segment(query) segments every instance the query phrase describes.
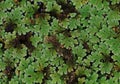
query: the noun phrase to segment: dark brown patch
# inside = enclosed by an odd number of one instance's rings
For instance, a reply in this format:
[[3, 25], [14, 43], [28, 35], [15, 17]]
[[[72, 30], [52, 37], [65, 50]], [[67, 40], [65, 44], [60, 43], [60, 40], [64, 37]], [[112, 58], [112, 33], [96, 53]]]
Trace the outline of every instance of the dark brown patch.
[[0, 0], [1, 3], [3, 0]]
[[52, 17], [54, 17], [62, 21], [63, 20], [66, 18], [68, 18], [69, 13], [78, 13], [76, 9], [74, 8], [76, 7], [70, 4], [68, 4], [58, 1], [57, 2], [60, 6], [61, 4], [61, 7], [63, 11], [64, 12], [58, 13], [57, 14], [57, 10], [54, 10], [54, 9], [50, 11], [45, 11], [46, 8], [44, 4], [45, 3], [39, 2], [38, 3], [39, 8], [35, 11], [35, 12], [33, 16], [35, 18], [43, 17], [43, 19], [46, 15], [47, 14], [48, 14]]
[[[61, 8], [65, 14], [73, 13], [77, 13], [77, 11], [75, 7], [76, 6], [71, 5], [73, 4], [63, 2], [59, 0], [56, 0], [57, 4], [58, 4], [62, 7]], [[70, 2], [69, 0], [68, 2]]]
[[64, 78], [67, 84], [78, 84], [78, 78], [74, 71], [73, 71], [69, 73], [68, 73], [65, 78]]
[[63, 19], [68, 18], [68, 15], [66, 13], [62, 12], [63, 13], [58, 14], [56, 18], [60, 20], [65, 20]]
[[37, 3], [39, 7], [35, 12], [33, 15], [34, 19], [35, 18], [43, 17], [44, 18], [46, 14], [45, 10], [46, 8], [44, 4], [45, 3], [39, 2]]
[[60, 44], [58, 40], [57, 40], [55, 35], [51, 36], [48, 36], [45, 38], [46, 42], [51, 43], [55, 48], [59, 48], [60, 46]]
[[71, 33], [70, 29], [64, 29], [66, 30], [62, 30], [60, 31], [56, 30], [57, 33], [61, 33], [65, 36], [67, 37], [71, 37]]
[[52, 16], [62, 21], [63, 19], [64, 21], [64, 19], [69, 17], [69, 13], [78, 13], [76, 9], [74, 8], [76, 7], [69, 3], [71, 2], [69, 1], [66, 3], [63, 2], [59, 0], [56, 0], [57, 4], [61, 6], [61, 10], [62, 8], [63, 12], [59, 13], [58, 14], [56, 10], [53, 10], [49, 12], [50, 16]]
[[52, 18], [53, 15], [56, 19], [58, 16], [57, 10], [54, 9], [49, 12], [48, 12]]
[[120, 3], [119, 3], [112, 5], [111, 3], [110, 6], [111, 9], [116, 11], [116, 10], [120, 12]]
[[21, 1], [22, 0], [14, 0], [15, 4], [18, 5]]
[[45, 12], [48, 13], [51, 17], [55, 17], [56, 19], [63, 20], [69, 16], [63, 12], [59, 13], [58, 14], [56, 10], [53, 10], [49, 12]]
[[30, 22], [33, 26], [35, 24], [35, 20], [31, 18], [30, 17]]
[[83, 45], [84, 49], [89, 50], [90, 49], [88, 44], [86, 43], [88, 42], [83, 42]]
[[4, 71], [4, 74], [7, 76], [8, 80], [12, 80], [11, 79], [15, 72], [15, 68], [14, 68], [9, 65], [7, 65]]
[[42, 72], [44, 75], [44, 76], [43, 80], [41, 84], [46, 84], [46, 81], [49, 79], [50, 75], [50, 69], [48, 65], [47, 67], [45, 67], [42, 71]]
[[71, 34], [70, 29], [67, 29], [63, 31], [63, 34], [68, 37], [71, 37]]
[[5, 49], [5, 44], [4, 39], [0, 38], [0, 42], [2, 45], [1, 49], [2, 49], [3, 51], [7, 49]]
[[31, 38], [32, 34], [33, 33], [29, 32], [27, 33], [25, 34], [27, 35], [20, 35], [16, 36], [16, 38], [12, 40], [12, 42], [10, 43], [12, 43], [14, 48], [21, 48], [21, 44], [23, 44], [29, 49], [30, 49], [31, 52], [35, 47], [33, 46], [31, 41], [30, 40], [30, 36]]
[[112, 4], [112, 0], [105, 0], [109, 3], [109, 7], [113, 10], [118, 11], [120, 12], [120, 3]]
[[110, 53], [109, 55], [107, 55], [103, 53], [100, 53], [103, 55], [103, 59], [100, 61], [104, 62], [108, 62], [113, 63], [114, 61], [111, 57]]
[[120, 72], [120, 65], [116, 65], [116, 63], [113, 68], [115, 70], [119, 72]]
[[119, 26], [114, 26], [116, 27], [112, 27], [113, 31], [118, 34], [120, 33], [120, 29]]
[[87, 59], [87, 58], [91, 53], [92, 51], [89, 46], [87, 42], [83, 41], [83, 49], [86, 49], [86, 56], [83, 57], [83, 61], [85, 59]]
[[83, 48], [87, 50], [86, 54], [88, 54], [85, 56], [89, 56], [87, 55], [91, 54], [92, 51], [91, 50], [87, 42], [84, 41], [83, 44]]
[[67, 49], [62, 45], [60, 44], [56, 37], [57, 36], [50, 36], [46, 37], [46, 40], [47, 42], [52, 44], [56, 51], [63, 59], [64, 60], [66, 61], [64, 62], [68, 62], [73, 63], [73, 57], [72, 50], [71, 49]]
[[16, 27], [18, 25], [14, 24], [16, 23], [10, 22], [6, 24], [5, 28], [5, 32], [11, 32], [12, 33]]
[[65, 62], [73, 62], [73, 57], [71, 49], [61, 48], [61, 47], [55, 51], [59, 52], [57, 53], [63, 57], [63, 60], [65, 60]]
[[77, 10], [74, 8], [76, 7], [69, 3], [72, 2], [68, 0], [66, 3], [59, 0], [56, 0], [57, 4], [61, 6], [61, 10], [62, 8], [63, 12], [59, 13], [58, 14], [56, 10], [53, 10], [49, 12], [50, 16], [52, 16], [62, 21], [63, 19], [64, 21], [64, 19], [69, 17], [69, 13], [77, 13], [78, 14]]

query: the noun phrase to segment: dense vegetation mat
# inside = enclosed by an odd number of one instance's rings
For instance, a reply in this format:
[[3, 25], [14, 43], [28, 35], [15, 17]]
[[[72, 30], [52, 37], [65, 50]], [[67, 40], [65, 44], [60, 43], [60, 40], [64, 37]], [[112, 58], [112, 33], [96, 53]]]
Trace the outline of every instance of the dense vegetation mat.
[[120, 0], [0, 0], [0, 84], [120, 84]]

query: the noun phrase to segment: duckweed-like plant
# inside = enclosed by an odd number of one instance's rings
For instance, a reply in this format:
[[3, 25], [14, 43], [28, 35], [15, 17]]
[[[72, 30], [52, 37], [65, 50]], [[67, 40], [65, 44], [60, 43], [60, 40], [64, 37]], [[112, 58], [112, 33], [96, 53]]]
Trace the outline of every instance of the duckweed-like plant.
[[120, 0], [0, 0], [0, 84], [119, 84], [120, 82]]

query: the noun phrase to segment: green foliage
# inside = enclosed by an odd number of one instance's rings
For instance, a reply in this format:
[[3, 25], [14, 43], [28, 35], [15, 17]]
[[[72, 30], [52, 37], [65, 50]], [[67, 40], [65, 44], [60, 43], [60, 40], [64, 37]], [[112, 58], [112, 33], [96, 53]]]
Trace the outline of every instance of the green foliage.
[[78, 9], [84, 5], [89, 1], [87, 0], [72, 0], [73, 3], [77, 9]]
[[119, 84], [120, 82], [120, 0], [0, 0], [0, 84]]
[[112, 2], [112, 4], [119, 4], [120, 2], [120, 0], [111, 0]]

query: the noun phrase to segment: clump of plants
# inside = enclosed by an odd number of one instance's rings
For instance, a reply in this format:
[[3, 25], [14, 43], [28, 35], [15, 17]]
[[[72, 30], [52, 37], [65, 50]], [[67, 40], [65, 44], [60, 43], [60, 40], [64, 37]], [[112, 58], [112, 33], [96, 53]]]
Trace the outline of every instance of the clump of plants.
[[120, 0], [0, 0], [0, 84], [119, 84], [120, 82], [120, 49]]

